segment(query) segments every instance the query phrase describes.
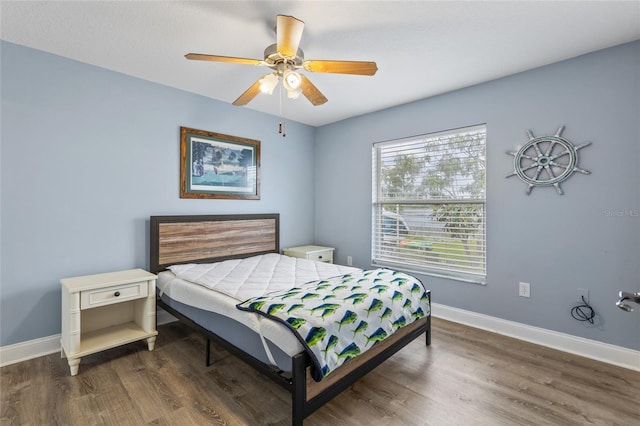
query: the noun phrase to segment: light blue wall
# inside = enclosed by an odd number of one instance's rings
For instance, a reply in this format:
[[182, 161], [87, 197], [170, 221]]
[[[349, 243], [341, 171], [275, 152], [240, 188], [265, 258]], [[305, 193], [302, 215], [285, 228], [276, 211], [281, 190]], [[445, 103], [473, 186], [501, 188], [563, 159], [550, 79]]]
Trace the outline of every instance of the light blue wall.
[[[289, 122], [286, 140], [276, 134], [277, 118], [16, 45], [1, 42], [0, 217], [0, 347], [60, 333], [60, 278], [148, 265], [148, 216], [160, 214], [281, 213], [281, 246], [313, 242], [337, 247], [337, 261], [343, 263], [350, 254], [357, 266], [370, 266], [371, 148], [373, 142], [487, 122], [488, 285], [482, 286], [420, 276], [433, 290], [434, 302], [635, 349], [640, 349], [640, 315], [624, 313], [613, 306], [619, 289], [640, 290], [640, 216], [611, 216], [611, 212], [640, 211], [640, 82], [640, 42], [624, 45], [499, 80], [316, 129]], [[184, 200], [179, 198], [179, 126], [185, 126], [262, 140], [261, 197], [260, 201]], [[564, 136], [577, 144], [592, 140], [593, 145], [580, 151], [580, 166], [593, 172], [589, 175], [575, 175], [563, 184], [565, 195], [559, 196], [550, 188], [537, 188], [527, 197], [521, 181], [503, 176], [512, 171], [512, 158], [504, 153], [526, 142], [526, 128], [538, 135], [551, 134], [564, 124]], [[589, 288], [592, 303], [600, 317], [594, 328], [571, 319], [569, 309], [577, 300], [576, 288]], [[532, 299], [517, 297], [517, 281], [531, 282]]]
[[[614, 306], [618, 290], [640, 291], [640, 42], [635, 42], [406, 105], [370, 114], [319, 128], [316, 139], [316, 242], [337, 247], [336, 258], [342, 264], [352, 255], [356, 266], [370, 267], [371, 189], [371, 143], [482, 123], [487, 123], [487, 285], [483, 286], [427, 276], [420, 276], [433, 291], [433, 301], [442, 304], [638, 350], [640, 345], [640, 306], [632, 313], [625, 313]], [[513, 157], [506, 154], [527, 141], [526, 130], [531, 129], [536, 136], [554, 134], [561, 124], [566, 126], [563, 136], [578, 145], [591, 140], [592, 145], [579, 151], [579, 167], [592, 171], [590, 175], [575, 174], [562, 184], [566, 195], [559, 196], [552, 188], [534, 188], [530, 196], [525, 195], [526, 185], [516, 177], [505, 179], [505, 175], [513, 171]], [[595, 327], [572, 319], [569, 310], [578, 300], [577, 288], [589, 289], [591, 303], [598, 314]], [[517, 297], [518, 281], [531, 282], [531, 299]], [[376, 94], [362, 94], [361, 102]]]
[[[0, 347], [60, 333], [60, 278], [148, 266], [148, 219], [150, 215], [178, 214], [281, 213], [281, 246], [313, 241], [314, 223], [314, 127], [288, 122], [286, 140], [277, 134], [277, 117], [256, 112], [2, 41], [1, 48], [1, 206]], [[261, 140], [261, 201], [179, 199], [179, 126], [189, 127]]]

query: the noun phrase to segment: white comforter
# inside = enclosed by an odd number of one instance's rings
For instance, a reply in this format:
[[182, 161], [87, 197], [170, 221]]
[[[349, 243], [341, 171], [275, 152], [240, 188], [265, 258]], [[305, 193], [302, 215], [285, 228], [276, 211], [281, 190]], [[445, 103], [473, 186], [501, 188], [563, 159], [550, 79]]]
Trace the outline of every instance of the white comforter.
[[222, 293], [241, 301], [262, 295], [268, 292], [284, 290], [312, 281], [328, 278], [358, 271], [356, 268], [290, 257], [277, 254], [266, 254], [243, 259], [239, 259], [207, 264], [188, 264], [176, 265], [169, 267], [176, 277], [192, 282]]

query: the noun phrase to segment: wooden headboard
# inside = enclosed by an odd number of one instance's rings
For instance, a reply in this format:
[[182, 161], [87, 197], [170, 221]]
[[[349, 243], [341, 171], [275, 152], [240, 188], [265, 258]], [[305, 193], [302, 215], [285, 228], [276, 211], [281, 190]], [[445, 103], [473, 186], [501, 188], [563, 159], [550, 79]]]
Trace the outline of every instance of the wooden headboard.
[[154, 273], [160, 272], [170, 265], [185, 263], [205, 263], [269, 253], [279, 253], [279, 214], [245, 214], [241, 215], [197, 215], [175, 216], [150, 216], [150, 271]]

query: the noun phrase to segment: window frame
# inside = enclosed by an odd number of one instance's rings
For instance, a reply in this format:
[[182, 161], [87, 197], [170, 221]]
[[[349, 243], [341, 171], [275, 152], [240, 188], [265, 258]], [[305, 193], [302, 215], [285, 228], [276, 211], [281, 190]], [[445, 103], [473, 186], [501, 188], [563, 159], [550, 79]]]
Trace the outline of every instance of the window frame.
[[[487, 213], [486, 204], [486, 161], [487, 127], [485, 123], [455, 129], [374, 143], [372, 149], [372, 217], [371, 240], [371, 265], [377, 267], [388, 267], [409, 272], [447, 278], [470, 283], [486, 284], [487, 241], [486, 224]], [[415, 182], [410, 188], [422, 187], [423, 194], [413, 195], [403, 194], [401, 190], [395, 194], [398, 198], [389, 197], [390, 190], [383, 196], [383, 185], [382, 149], [390, 147], [392, 161], [396, 162], [401, 155], [393, 151], [401, 152], [402, 146], [414, 143], [425, 149], [430, 142], [437, 141], [435, 148], [446, 147], [450, 140], [465, 135], [481, 139], [481, 143], [472, 146], [481, 154], [476, 158], [469, 156], [463, 158], [479, 163], [475, 166], [482, 172], [481, 181], [475, 177], [471, 180], [477, 193], [467, 192], [460, 196], [445, 197], [441, 195], [434, 197], [427, 194], [428, 188], [424, 183], [415, 184], [416, 176], [423, 179], [438, 175], [431, 169], [437, 161], [420, 163], [418, 174], [411, 177]], [[401, 237], [399, 233], [391, 237], [392, 244], [385, 240], [386, 216], [384, 206], [396, 205], [395, 213], [413, 211], [414, 220], [430, 221], [434, 224], [441, 219], [435, 213], [445, 205], [449, 206], [448, 215], [442, 222], [448, 221], [439, 232], [428, 227], [412, 236], [418, 240], [399, 243]], [[464, 254], [459, 248], [453, 260], [439, 258], [441, 254], [436, 252], [441, 244], [448, 244], [456, 239], [464, 244]], [[456, 238], [456, 223], [462, 235], [469, 234], [465, 239]], [[426, 153], [420, 152], [413, 157], [423, 162]], [[474, 244], [472, 252], [468, 249], [471, 242]], [[455, 183], [453, 187], [442, 186], [446, 189], [455, 189]], [[436, 243], [441, 238], [444, 243]], [[417, 242], [418, 248], [405, 246], [415, 246]], [[460, 173], [459, 177], [468, 176]], [[404, 216], [399, 218], [404, 222]], [[428, 248], [432, 245], [438, 248]], [[389, 253], [389, 246], [393, 252]]]

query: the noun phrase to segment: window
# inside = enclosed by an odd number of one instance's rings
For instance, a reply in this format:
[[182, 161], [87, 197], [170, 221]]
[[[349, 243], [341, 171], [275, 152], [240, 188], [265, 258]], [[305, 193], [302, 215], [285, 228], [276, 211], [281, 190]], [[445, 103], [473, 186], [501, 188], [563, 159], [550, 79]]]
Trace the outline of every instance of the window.
[[486, 125], [480, 125], [466, 128], [373, 144], [373, 193], [372, 264], [447, 276], [475, 282], [485, 282], [485, 155]]

